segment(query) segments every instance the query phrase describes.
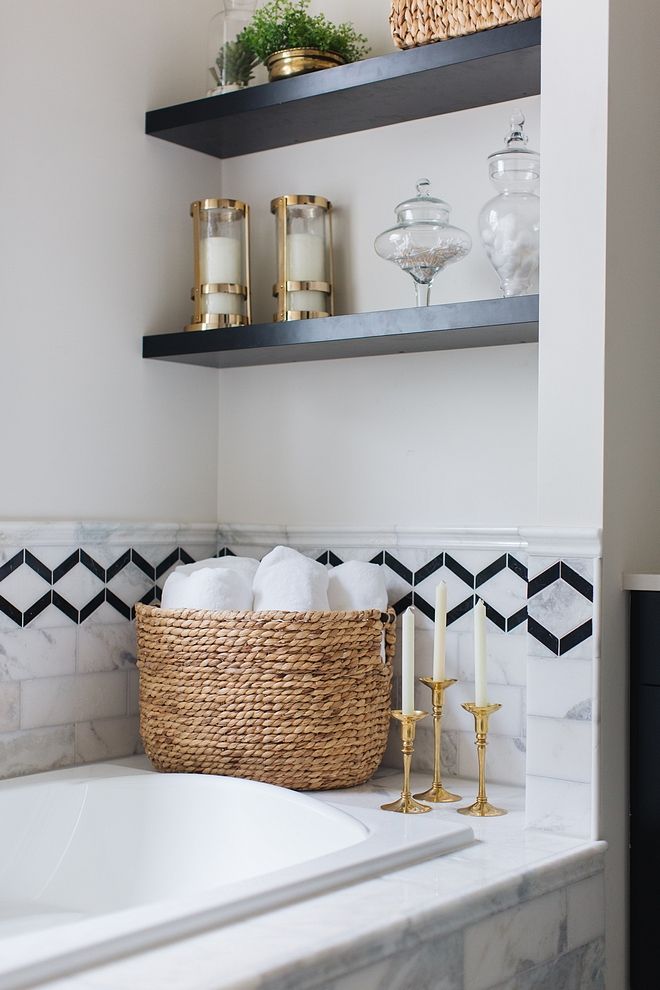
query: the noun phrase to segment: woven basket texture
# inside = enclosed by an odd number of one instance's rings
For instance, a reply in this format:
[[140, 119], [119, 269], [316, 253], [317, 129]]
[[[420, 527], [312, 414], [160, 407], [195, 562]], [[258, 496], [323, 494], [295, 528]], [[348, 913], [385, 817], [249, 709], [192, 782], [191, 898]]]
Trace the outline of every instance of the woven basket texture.
[[[352, 786], [367, 781], [379, 766], [384, 753], [390, 720], [392, 664], [395, 641], [394, 612], [382, 613], [378, 610], [350, 612], [213, 612], [193, 610], [167, 610], [137, 604], [138, 665], [140, 672], [140, 723], [145, 752], [160, 771], [219, 774], [247, 778], [296, 789], [318, 790]], [[383, 628], [385, 632], [386, 662], [380, 656]]]
[[397, 47], [405, 49], [469, 34], [510, 23], [541, 16], [541, 0], [391, 0], [390, 23], [393, 39]]

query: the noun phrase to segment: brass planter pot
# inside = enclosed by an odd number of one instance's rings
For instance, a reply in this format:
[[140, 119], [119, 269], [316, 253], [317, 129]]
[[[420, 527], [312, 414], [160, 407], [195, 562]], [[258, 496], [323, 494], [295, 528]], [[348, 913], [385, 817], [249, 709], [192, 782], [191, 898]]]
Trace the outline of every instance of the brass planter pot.
[[332, 68], [345, 63], [345, 58], [334, 52], [322, 51], [315, 49], [297, 48], [273, 53], [265, 62], [270, 81], [291, 77], [323, 69]]

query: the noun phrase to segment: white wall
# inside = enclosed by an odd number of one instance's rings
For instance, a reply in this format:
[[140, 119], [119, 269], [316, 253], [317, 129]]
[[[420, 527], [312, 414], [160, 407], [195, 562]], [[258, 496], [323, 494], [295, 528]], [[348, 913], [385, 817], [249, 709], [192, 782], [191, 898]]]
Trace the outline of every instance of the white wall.
[[[218, 515], [222, 521], [338, 525], [515, 525], [536, 520], [536, 469], [537, 347], [533, 345], [458, 352], [356, 359], [226, 371], [220, 373], [220, 474]], [[318, 193], [335, 203], [336, 312], [348, 313], [410, 306], [414, 298], [412, 279], [374, 254], [373, 237], [394, 223], [394, 205], [415, 193], [415, 181], [424, 175], [432, 180], [432, 192], [451, 203], [454, 223], [470, 231], [475, 245], [469, 257], [438, 276], [432, 292], [432, 303], [499, 296], [499, 283], [478, 241], [476, 220], [479, 209], [494, 193], [487, 176], [486, 155], [502, 146], [512, 108], [520, 105], [528, 117], [531, 146], [539, 146], [538, 97], [509, 104], [427, 119], [233, 159], [223, 163], [223, 195], [246, 199], [252, 206], [254, 304], [256, 320], [270, 320], [275, 308], [270, 292], [275, 275], [274, 220], [269, 211], [270, 199], [285, 192]], [[359, 4], [328, 0], [311, 5], [336, 20], [351, 19], [371, 40], [374, 54], [393, 50], [387, 19], [389, 4], [374, 0]]]
[[141, 334], [178, 328], [190, 317], [191, 236], [188, 206], [195, 197], [217, 194], [220, 184], [219, 162], [144, 136], [144, 110], [203, 95], [206, 49], [205, 30], [216, 0], [4, 0], [0, 8], [0, 79], [3, 152], [0, 162], [1, 232], [0, 300], [3, 479], [0, 494], [0, 518], [213, 519], [215, 514], [217, 455], [217, 380], [215, 372], [141, 360]]
[[602, 521], [603, 439], [603, 407], [607, 161], [608, 32], [605, 4], [552, 0], [543, 7], [542, 38], [542, 153], [541, 208], [542, 249], [540, 291], [539, 406], [539, 522], [543, 525], [601, 527]]

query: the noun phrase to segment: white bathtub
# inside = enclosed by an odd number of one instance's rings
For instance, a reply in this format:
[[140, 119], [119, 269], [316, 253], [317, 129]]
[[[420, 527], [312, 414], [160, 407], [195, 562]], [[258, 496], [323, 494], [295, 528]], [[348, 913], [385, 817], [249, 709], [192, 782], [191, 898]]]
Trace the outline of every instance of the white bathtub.
[[433, 815], [407, 816], [360, 810], [359, 816], [313, 797], [258, 783], [221, 777], [156, 774], [140, 759], [53, 772], [0, 784], [0, 990], [26, 987], [167, 940], [236, 921], [306, 897], [448, 851], [473, 840], [472, 829], [461, 823], [446, 825]]

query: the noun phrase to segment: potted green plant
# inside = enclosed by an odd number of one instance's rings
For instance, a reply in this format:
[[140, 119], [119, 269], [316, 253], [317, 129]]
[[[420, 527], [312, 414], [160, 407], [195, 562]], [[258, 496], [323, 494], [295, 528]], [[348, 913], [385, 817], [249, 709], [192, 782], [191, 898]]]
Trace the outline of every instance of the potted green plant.
[[267, 68], [270, 81], [359, 60], [369, 51], [367, 39], [356, 31], [351, 23], [333, 24], [323, 14], [311, 15], [308, 11], [310, 0], [270, 0], [256, 11], [240, 37], [242, 41]]
[[211, 66], [209, 70], [218, 88], [215, 92], [228, 92], [244, 88], [248, 85], [254, 75], [254, 70], [258, 63], [258, 59], [254, 53], [245, 43], [240, 34], [234, 41], [225, 42], [220, 48], [215, 60], [215, 65]]

